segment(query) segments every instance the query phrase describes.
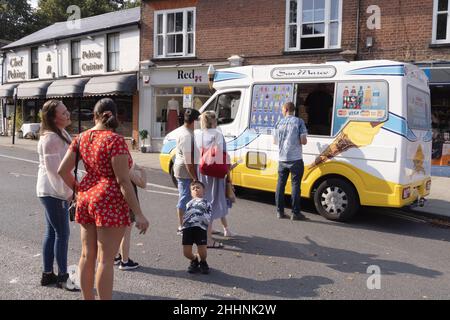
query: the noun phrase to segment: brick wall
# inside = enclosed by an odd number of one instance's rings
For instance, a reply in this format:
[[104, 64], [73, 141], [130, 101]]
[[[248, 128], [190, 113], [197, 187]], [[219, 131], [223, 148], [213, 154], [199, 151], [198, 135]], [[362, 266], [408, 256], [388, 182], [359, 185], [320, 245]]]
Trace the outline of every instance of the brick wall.
[[[285, 23], [286, 1], [260, 0], [251, 1], [241, 0], [177, 0], [177, 8], [196, 6], [196, 59], [188, 60], [183, 60], [183, 63], [194, 63], [219, 61], [223, 62], [229, 57], [236, 54], [245, 58], [244, 64], [256, 64], [310, 62], [322, 62], [332, 58], [337, 58], [341, 55], [335, 52], [321, 53], [284, 54], [285, 40]], [[164, 1], [143, 1], [142, 7], [141, 50], [141, 60], [153, 59], [153, 40], [154, 10], [174, 9], [174, 1]], [[342, 50], [355, 50], [356, 26], [356, 0], [346, 0], [346, 7], [343, 11], [343, 17]], [[157, 64], [165, 64], [161, 60]]]
[[[364, 19], [361, 19], [360, 56], [361, 59], [390, 59], [404, 61], [411, 61], [450, 60], [450, 47], [430, 48], [432, 40], [433, 8], [433, 0], [417, 0], [413, 1], [389, 0], [378, 1], [368, 0], [363, 0], [362, 5], [364, 9], [363, 14]], [[381, 10], [381, 29], [377, 30], [369, 30], [366, 25], [367, 18], [371, 15], [364, 13], [368, 6], [373, 4], [379, 6]], [[369, 51], [365, 46], [365, 41], [367, 36], [372, 36], [374, 39], [374, 47]]]
[[[153, 59], [153, 18], [155, 10], [160, 10], [195, 6], [197, 15], [196, 24], [196, 59], [180, 60], [176, 63], [224, 62], [229, 57], [236, 54], [245, 58], [244, 64], [262, 64], [308, 62], [315, 63], [342, 57], [342, 52], [356, 50], [357, 0], [343, 0], [343, 17], [341, 47], [341, 52], [283, 54], [285, 43], [285, 18], [286, 6], [285, 1], [261, 0], [248, 1], [244, 0], [160, 0], [156, 1], [143, 1], [142, 7], [141, 50], [141, 60]], [[398, 0], [361, 0], [359, 51], [358, 60], [375, 59], [389, 59], [407, 61], [450, 60], [450, 47], [430, 48], [432, 33], [433, 0], [402, 1]], [[365, 10], [371, 5], [378, 5], [381, 9], [381, 30], [369, 30], [365, 24], [370, 15]], [[366, 48], [365, 43], [368, 36], [374, 37], [374, 47], [370, 50]], [[174, 60], [166, 62], [159, 60], [158, 64], [174, 64]], [[351, 54], [343, 57], [352, 59]]]

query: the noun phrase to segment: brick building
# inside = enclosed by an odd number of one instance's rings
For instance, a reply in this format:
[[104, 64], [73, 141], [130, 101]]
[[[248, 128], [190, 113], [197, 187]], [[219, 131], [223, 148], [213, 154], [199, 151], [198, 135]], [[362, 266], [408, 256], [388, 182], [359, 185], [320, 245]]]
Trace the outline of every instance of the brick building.
[[254, 1], [236, 0], [144, 0], [141, 9], [141, 85], [140, 126], [150, 130], [154, 147], [158, 149], [161, 140], [172, 127], [167, 130], [167, 117], [169, 101], [177, 100], [171, 106], [182, 106], [183, 86], [193, 86], [197, 107], [208, 97], [206, 73], [209, 63], [221, 68], [233, 65], [304, 63], [320, 63], [332, 60], [353, 60], [388, 59], [415, 63], [424, 69], [430, 80], [434, 120], [433, 125], [436, 130], [437, 153], [442, 153], [442, 146], [450, 133], [450, 13], [450, 0], [425, 0], [410, 2], [395, 0], [370, 1], [366, 0], [258, 0]]

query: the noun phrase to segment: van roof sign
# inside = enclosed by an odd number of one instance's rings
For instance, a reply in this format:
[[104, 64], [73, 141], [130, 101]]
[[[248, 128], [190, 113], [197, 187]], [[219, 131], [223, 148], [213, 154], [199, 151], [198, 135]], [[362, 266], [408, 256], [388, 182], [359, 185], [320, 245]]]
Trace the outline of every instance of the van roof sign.
[[327, 78], [333, 78], [336, 74], [336, 70], [334, 66], [302, 66], [297, 67], [278, 67], [273, 69], [270, 76], [274, 79], [304, 79]]

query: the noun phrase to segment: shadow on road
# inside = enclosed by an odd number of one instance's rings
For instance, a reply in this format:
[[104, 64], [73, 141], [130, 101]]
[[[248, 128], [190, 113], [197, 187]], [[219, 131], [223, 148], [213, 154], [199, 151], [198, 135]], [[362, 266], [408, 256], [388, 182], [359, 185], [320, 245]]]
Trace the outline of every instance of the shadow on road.
[[154, 296], [142, 294], [128, 293], [130, 292], [123, 292], [114, 290], [113, 295], [113, 300], [179, 300], [174, 298], [168, 297]]
[[[223, 250], [240, 252], [250, 254], [287, 258], [320, 263], [325, 264], [330, 268], [343, 273], [366, 273], [367, 267], [371, 265], [376, 265], [380, 267], [384, 275], [409, 274], [430, 278], [434, 278], [442, 275], [441, 272], [417, 266], [409, 263], [383, 259], [373, 254], [369, 254], [323, 246], [312, 240], [308, 237], [304, 237], [307, 243], [299, 243], [255, 236], [250, 237], [240, 236], [238, 239], [226, 241], [225, 246]], [[390, 251], [387, 247], [385, 251]]]
[[[399, 215], [400, 211], [395, 209], [372, 207], [362, 207], [359, 213], [349, 222], [344, 223], [328, 220], [320, 216], [315, 209], [313, 202], [309, 199], [302, 199], [302, 211], [311, 215], [312, 220], [307, 223], [312, 223], [328, 225], [331, 227], [346, 229], [357, 229], [415, 237], [420, 238], [437, 240], [450, 242], [450, 233], [448, 229], [440, 228], [432, 225], [423, 221], [416, 221], [409, 219], [405, 212], [404, 216]], [[273, 212], [274, 218], [276, 210], [274, 193], [245, 189], [239, 189], [239, 198], [244, 200], [267, 204], [273, 206]], [[289, 212], [290, 204], [290, 198], [288, 195], [285, 200], [287, 212]]]
[[[334, 283], [331, 279], [319, 276], [307, 276], [300, 278], [288, 278], [280, 279], [260, 280], [231, 275], [217, 269], [211, 268], [211, 273], [208, 275], [195, 274], [191, 275], [184, 270], [177, 270], [159, 269], [141, 266], [136, 272], [140, 272], [165, 277], [179, 278], [202, 282], [209, 284], [215, 284], [223, 287], [243, 289], [248, 292], [267, 296], [291, 299], [295, 299], [320, 296], [316, 291], [323, 285], [328, 285]], [[223, 298], [217, 296], [212, 298]]]

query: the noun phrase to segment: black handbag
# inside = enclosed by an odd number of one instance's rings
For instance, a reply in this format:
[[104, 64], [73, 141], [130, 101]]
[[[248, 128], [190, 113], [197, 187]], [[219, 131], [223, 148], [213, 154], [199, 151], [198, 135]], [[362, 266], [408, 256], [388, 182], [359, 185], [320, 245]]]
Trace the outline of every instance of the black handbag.
[[72, 199], [70, 203], [68, 211], [69, 213], [69, 217], [70, 221], [75, 221], [75, 217], [77, 204], [77, 200], [75, 198], [76, 194], [75, 189], [77, 181], [78, 182], [77, 178], [78, 169], [78, 165], [80, 158], [80, 153], [79, 149], [80, 149], [81, 138], [81, 134], [80, 133], [76, 154], [75, 167], [74, 171], [75, 183], [73, 189], [73, 194]]

